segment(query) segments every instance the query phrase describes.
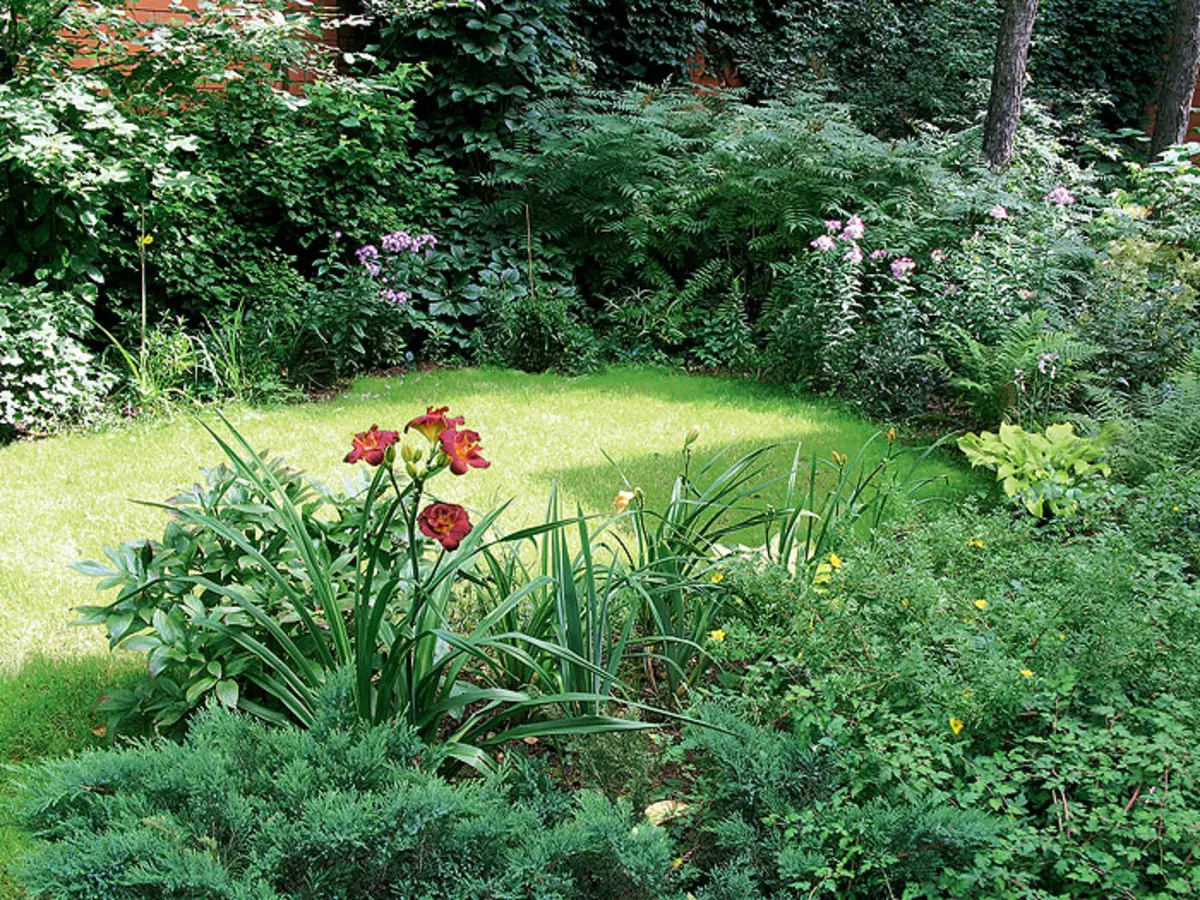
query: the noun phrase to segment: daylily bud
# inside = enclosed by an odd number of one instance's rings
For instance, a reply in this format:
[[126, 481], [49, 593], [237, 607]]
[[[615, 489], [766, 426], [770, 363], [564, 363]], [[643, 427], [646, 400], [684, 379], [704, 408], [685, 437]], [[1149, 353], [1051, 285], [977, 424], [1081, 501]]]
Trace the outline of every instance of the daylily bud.
[[405, 468], [406, 471], [409, 477], [415, 480], [418, 476], [418, 470], [416, 465], [412, 462], [407, 462]]
[[700, 434], [700, 429], [699, 425], [692, 425], [687, 434], [685, 440], [685, 446], [689, 446], [697, 441]]

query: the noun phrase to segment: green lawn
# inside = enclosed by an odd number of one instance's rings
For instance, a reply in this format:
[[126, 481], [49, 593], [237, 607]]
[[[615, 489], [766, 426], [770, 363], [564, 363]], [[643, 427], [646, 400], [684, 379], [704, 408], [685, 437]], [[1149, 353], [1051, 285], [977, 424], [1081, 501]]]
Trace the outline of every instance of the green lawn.
[[[779, 443], [772, 461], [785, 470], [799, 440], [808, 454], [854, 453], [878, 428], [837, 407], [746, 382], [651, 371], [621, 369], [572, 379], [489, 370], [446, 371], [356, 382], [350, 392], [326, 402], [266, 409], [233, 408], [226, 413], [252, 443], [280, 455], [332, 486], [351, 471], [341, 461], [353, 433], [373, 424], [395, 429], [430, 405], [447, 405], [481, 433], [491, 467], [461, 479], [441, 478], [437, 488], [449, 498], [481, 510], [514, 498], [505, 520], [511, 528], [542, 517], [547, 493], [556, 481], [567, 498], [590, 511], [605, 511], [624, 482], [603, 454], [613, 457], [633, 485], [643, 487], [650, 503], [665, 497], [677, 468], [684, 435], [693, 424], [701, 427], [694, 453], [703, 460], [729, 446], [729, 458], [763, 445]], [[220, 462], [220, 451], [193, 419], [180, 416], [138, 423], [109, 431], [13, 445], [0, 450], [0, 622], [6, 640], [0, 647], [0, 754], [7, 760], [57, 753], [93, 740], [88, 730], [88, 706], [105, 687], [130, 676], [139, 661], [134, 656], [109, 658], [100, 629], [71, 628], [72, 606], [95, 601], [92, 582], [68, 569], [77, 559], [98, 557], [106, 544], [161, 533], [162, 513], [129, 502], [134, 499], [163, 500], [196, 481], [201, 468]], [[974, 483], [969, 474], [943, 460], [929, 465], [929, 474], [945, 474], [958, 489]], [[5, 856], [5, 836], [0, 831], [0, 860]]]
[[[447, 405], [481, 433], [491, 467], [462, 479], [440, 478], [437, 488], [449, 498], [481, 510], [515, 497], [505, 520], [510, 527], [530, 523], [542, 515], [548, 488], [557, 481], [567, 498], [594, 512], [607, 509], [623, 482], [604, 455], [612, 456], [632, 483], [645, 489], [651, 504], [668, 492], [686, 429], [699, 424], [702, 434], [693, 449], [702, 460], [731, 444], [730, 457], [768, 443], [781, 443], [773, 461], [783, 470], [800, 440], [807, 454], [854, 453], [878, 428], [835, 407], [745, 382], [634, 369], [570, 379], [487, 370], [462, 370], [358, 381], [348, 393], [327, 402], [267, 409], [232, 409], [227, 414], [255, 445], [272, 451], [333, 486], [352, 471], [341, 462], [352, 434], [374, 424], [395, 429], [430, 404]], [[162, 532], [162, 513], [129, 502], [138, 499], [161, 501], [197, 481], [201, 469], [221, 461], [221, 452], [195, 421], [181, 415], [108, 431], [12, 445], [0, 451], [0, 628], [7, 638], [0, 650], [0, 672], [15, 674], [26, 661], [40, 654], [59, 660], [103, 651], [100, 630], [70, 628], [73, 606], [93, 601], [91, 581], [69, 570], [72, 561], [100, 556], [105, 545]], [[957, 469], [937, 467], [960, 484], [970, 477]]]

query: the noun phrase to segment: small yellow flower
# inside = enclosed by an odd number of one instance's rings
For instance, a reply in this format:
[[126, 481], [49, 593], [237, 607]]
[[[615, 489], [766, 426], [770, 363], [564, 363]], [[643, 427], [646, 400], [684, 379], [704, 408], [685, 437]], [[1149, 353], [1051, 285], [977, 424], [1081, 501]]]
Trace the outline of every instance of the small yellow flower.
[[821, 562], [817, 567], [812, 583], [815, 585], [824, 585], [830, 583], [832, 579], [833, 568], [831, 564], [827, 562]]
[[635, 498], [635, 494], [633, 491], [621, 490], [616, 496], [613, 505], [618, 513], [623, 512], [628, 508], [630, 504]]
[[907, 599], [903, 599], [902, 602], [902, 607], [906, 609], [910, 607], [910, 603]]
[[1172, 511], [1177, 513], [1181, 511], [1181, 507], [1182, 506], [1176, 505], [1172, 507]]
[[966, 544], [967, 547], [976, 548], [982, 548], [985, 546], [985, 542], [981, 539], [975, 538], [974, 539], [968, 540]]
[[841, 467], [845, 465], [847, 461], [847, 457], [835, 450], [831, 454], [832, 459], [837, 466]]
[[683, 857], [677, 857], [672, 861], [671, 866], [672, 869], [677, 869], [681, 867], [684, 863]]
[[891, 427], [887, 432], [886, 437], [889, 442], [893, 442], [897, 439], [898, 435], [897, 429], [895, 427]]
[[1020, 670], [1021, 675], [1026, 678], [1032, 678], [1035, 673], [1031, 670], [1027, 668]]
[[986, 600], [982, 599], [974, 600], [974, 605], [977, 609], [981, 610], [985, 610], [988, 604]]
[[154, 237], [148, 234], [141, 237], [141, 244], [144, 246], [148, 246], [154, 242]]
[[709, 632], [709, 638], [715, 642], [723, 642], [726, 637], [726, 632], [720, 628]]
[[951, 717], [949, 720], [949, 724], [952, 731], [956, 736], [965, 728], [965, 723], [961, 720], [955, 717]]
[[715, 584], [719, 584], [726, 578], [723, 572], [718, 571], [711, 576], [711, 583]]
[[834, 569], [839, 569], [842, 565], [842, 559], [835, 553], [829, 553], [828, 559], [830, 566]]
[[1065, 633], [1059, 633], [1058, 637], [1060, 641], [1065, 641], [1066, 637]]

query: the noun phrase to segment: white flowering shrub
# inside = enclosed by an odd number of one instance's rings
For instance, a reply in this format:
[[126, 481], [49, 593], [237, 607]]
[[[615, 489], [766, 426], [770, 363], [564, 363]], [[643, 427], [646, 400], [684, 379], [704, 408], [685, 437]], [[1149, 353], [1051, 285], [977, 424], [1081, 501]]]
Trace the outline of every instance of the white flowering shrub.
[[115, 379], [100, 368], [93, 356], [76, 337], [86, 321], [86, 310], [69, 296], [45, 292], [44, 286], [22, 289], [6, 289], [0, 293], [0, 440], [18, 433], [43, 430], [53, 424], [80, 417], [95, 408]]

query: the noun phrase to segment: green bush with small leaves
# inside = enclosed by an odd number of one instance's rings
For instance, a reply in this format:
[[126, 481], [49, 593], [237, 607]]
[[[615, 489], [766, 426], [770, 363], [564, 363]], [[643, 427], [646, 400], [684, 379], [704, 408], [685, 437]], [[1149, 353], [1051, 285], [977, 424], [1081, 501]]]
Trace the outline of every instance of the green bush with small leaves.
[[78, 299], [50, 291], [44, 284], [25, 289], [8, 286], [0, 290], [0, 443], [20, 433], [37, 433], [70, 423], [98, 409], [114, 379], [80, 340], [91, 324], [90, 309]]
[[[691, 852], [684, 873], [697, 896], [734, 876], [710, 877], [732, 861], [746, 896], [791, 896], [822, 879], [813, 896], [862, 897], [893, 896], [1085, 898], [1189, 896], [1200, 888], [1194, 864], [1200, 804], [1200, 678], [1200, 582], [1171, 546], [1154, 547], [1149, 527], [1138, 533], [1111, 525], [1066, 540], [1031, 520], [965, 505], [844, 546], [828, 579], [790, 576], [752, 563], [730, 569], [727, 581], [737, 601], [727, 605], [712, 692], [743, 724], [726, 721], [740, 738], [698, 733], [681, 775], [692, 818], [666, 824]], [[905, 850], [902, 840], [939, 820], [946, 828]], [[798, 870], [809, 880], [781, 884], [779, 878]], [[819, 850], [821, 840], [836, 840], [837, 853]], [[914, 870], [923, 851], [932, 866]], [[922, 824], [921, 809], [937, 811]]]
[[666, 833], [634, 818], [627, 803], [611, 803], [595, 792], [568, 796], [517, 768], [480, 781], [453, 784], [433, 774], [440, 760], [438, 750], [422, 743], [408, 726], [395, 722], [371, 726], [355, 719], [350, 676], [344, 675], [327, 684], [314, 728], [270, 728], [241, 715], [213, 707], [199, 715], [183, 744], [164, 742], [88, 754], [24, 770], [17, 778], [25, 785], [17, 814], [37, 842], [23, 860], [20, 879], [33, 897], [60, 898], [258, 897], [267, 898], [487, 897], [574, 898], [617, 896], [648, 899], [669, 896], [670, 849]]

